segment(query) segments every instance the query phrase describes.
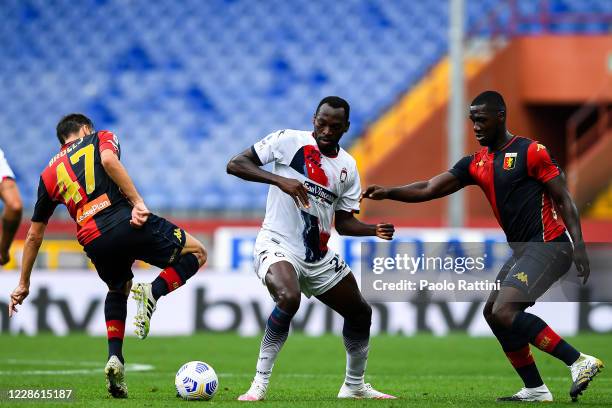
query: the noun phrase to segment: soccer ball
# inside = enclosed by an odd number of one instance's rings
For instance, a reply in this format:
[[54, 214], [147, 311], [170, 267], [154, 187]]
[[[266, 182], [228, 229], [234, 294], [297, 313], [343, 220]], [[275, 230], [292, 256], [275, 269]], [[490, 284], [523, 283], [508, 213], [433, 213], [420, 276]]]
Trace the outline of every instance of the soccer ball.
[[183, 365], [178, 371], [175, 378], [175, 383], [177, 395], [187, 400], [210, 400], [216, 393], [218, 386], [218, 378], [213, 368], [209, 365], [200, 361], [191, 361]]

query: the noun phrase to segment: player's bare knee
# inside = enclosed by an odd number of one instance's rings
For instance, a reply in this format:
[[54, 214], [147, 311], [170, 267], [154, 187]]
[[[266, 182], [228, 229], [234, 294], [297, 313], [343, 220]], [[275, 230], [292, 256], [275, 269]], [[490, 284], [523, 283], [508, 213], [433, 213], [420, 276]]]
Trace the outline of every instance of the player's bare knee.
[[20, 218], [22, 214], [23, 210], [23, 206], [21, 200], [17, 199], [9, 199], [11, 200], [6, 200], [4, 204], [6, 216], [12, 218], [10, 219]]
[[301, 298], [301, 294], [299, 291], [295, 291], [286, 289], [282, 289], [277, 291], [276, 298], [276, 302], [279, 307], [285, 312], [290, 314], [294, 314], [298, 311], [300, 304]]
[[122, 293], [126, 296], [129, 296], [131, 288], [132, 288], [132, 280], [129, 280], [129, 281], [125, 283], [123, 289]]
[[198, 261], [200, 267], [206, 264], [207, 260], [207, 251], [205, 247], [200, 243], [199, 244], [194, 253]]
[[509, 329], [511, 327], [515, 316], [517, 312], [515, 308], [510, 303], [505, 303], [499, 304], [497, 303], [493, 305], [491, 319], [491, 323], [497, 327]]

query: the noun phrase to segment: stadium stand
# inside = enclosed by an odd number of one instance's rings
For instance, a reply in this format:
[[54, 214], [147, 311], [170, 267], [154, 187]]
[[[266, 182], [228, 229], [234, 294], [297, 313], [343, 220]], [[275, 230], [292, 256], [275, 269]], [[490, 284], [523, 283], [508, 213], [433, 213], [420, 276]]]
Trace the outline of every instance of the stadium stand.
[[[321, 97], [332, 93], [344, 96], [352, 103], [352, 126], [344, 145], [350, 145], [366, 128], [447, 54], [447, 41], [448, 9], [446, 1], [400, 2], [354, 0], [335, 2], [319, 0], [273, 1], [215, 0], [155, 1], [86, 0], [77, 2], [57, 0], [52, 7], [44, 7], [46, 0], [7, 0], [0, 2], [0, 54], [0, 92], [4, 104], [0, 112], [0, 147], [4, 150], [19, 179], [26, 206], [31, 208], [35, 199], [38, 173], [57, 147], [53, 128], [62, 114], [80, 110], [93, 117], [99, 129], [112, 129], [120, 138], [125, 163], [152, 209], [259, 210], [265, 206], [266, 186], [246, 183], [225, 175], [225, 164], [229, 157], [270, 132], [283, 127], [309, 128], [313, 108]], [[544, 31], [598, 33], [611, 31], [608, 23], [575, 20], [547, 22], [539, 18], [539, 2], [524, 0], [515, 2], [522, 16], [534, 16], [513, 28], [524, 34], [537, 34]], [[611, 0], [556, 0], [547, 2], [550, 13], [612, 13]], [[477, 24], [491, 10], [501, 5], [497, 0], [467, 1], [467, 27], [478, 34], [493, 34]], [[495, 14], [502, 20], [512, 21], [511, 10]]]

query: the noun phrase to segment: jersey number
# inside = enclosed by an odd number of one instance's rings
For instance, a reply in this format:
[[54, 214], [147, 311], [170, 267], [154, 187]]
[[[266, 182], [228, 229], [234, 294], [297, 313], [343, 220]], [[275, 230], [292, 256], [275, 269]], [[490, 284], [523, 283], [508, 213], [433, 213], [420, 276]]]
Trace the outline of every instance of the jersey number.
[[339, 259], [339, 257], [337, 254], [330, 260], [329, 264], [334, 266], [334, 270], [336, 274], [337, 273], [343, 270], [346, 266], [346, 264], [344, 260]]
[[[76, 180], [72, 180], [63, 162], [57, 166], [56, 171], [57, 183], [60, 192], [66, 203], [71, 200], [76, 204], [82, 200], [82, 197], [79, 191], [80, 184]], [[84, 159], [85, 181], [86, 187], [85, 191], [88, 194], [92, 193], [95, 189], [94, 160], [94, 145], [90, 144], [80, 149], [70, 157], [70, 162], [74, 164], [78, 163], [82, 156]]]

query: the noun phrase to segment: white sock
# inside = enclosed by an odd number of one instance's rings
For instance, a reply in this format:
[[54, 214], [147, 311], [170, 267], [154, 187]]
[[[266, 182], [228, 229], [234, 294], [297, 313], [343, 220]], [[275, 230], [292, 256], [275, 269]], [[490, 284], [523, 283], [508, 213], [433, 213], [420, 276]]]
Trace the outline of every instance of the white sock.
[[369, 339], [356, 340], [344, 337], [344, 342], [346, 350], [347, 360], [345, 382], [348, 386], [358, 388], [364, 385], [364, 378], [369, 348]]
[[259, 356], [256, 367], [255, 381], [265, 384], [268, 384], [276, 358], [288, 336], [289, 328], [288, 323], [286, 327], [277, 325], [270, 326], [270, 321], [266, 326], [263, 338], [261, 343]]

